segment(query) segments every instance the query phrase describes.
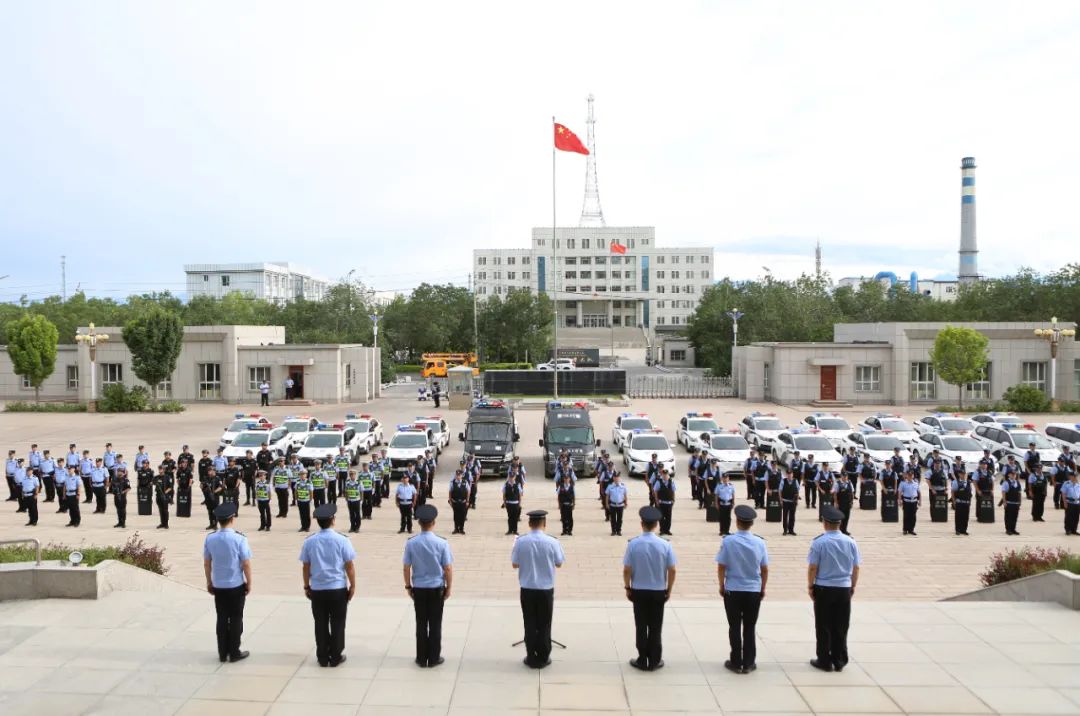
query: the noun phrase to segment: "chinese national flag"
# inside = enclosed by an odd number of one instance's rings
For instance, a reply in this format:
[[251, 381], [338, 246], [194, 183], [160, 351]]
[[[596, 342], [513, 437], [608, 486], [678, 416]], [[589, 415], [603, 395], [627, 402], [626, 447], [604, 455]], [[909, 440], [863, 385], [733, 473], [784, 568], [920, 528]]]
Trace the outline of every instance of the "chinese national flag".
[[610, 243], [610, 252], [614, 254], [626, 254], [627, 247], [616, 242], [615, 240]]
[[554, 148], [564, 151], [588, 155], [589, 151], [575, 134], [563, 125], [556, 123], [554, 125]]

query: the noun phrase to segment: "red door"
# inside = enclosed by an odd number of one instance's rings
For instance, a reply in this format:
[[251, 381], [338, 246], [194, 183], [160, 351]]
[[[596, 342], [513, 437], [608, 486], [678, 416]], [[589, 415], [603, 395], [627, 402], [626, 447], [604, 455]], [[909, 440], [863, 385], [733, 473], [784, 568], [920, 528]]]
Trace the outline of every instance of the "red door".
[[836, 400], [836, 366], [820, 366], [820, 400]]

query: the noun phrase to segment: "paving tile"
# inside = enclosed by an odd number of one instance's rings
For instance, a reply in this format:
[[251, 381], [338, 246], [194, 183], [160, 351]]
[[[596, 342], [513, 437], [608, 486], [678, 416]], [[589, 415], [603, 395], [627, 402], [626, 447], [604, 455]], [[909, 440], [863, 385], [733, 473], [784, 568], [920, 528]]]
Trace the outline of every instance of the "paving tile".
[[203, 674], [180, 672], [160, 672], [146, 671], [122, 680], [112, 690], [110, 694], [120, 696], [140, 696], [160, 698], [188, 699], [207, 681], [208, 675]]
[[870, 686], [875, 685], [873, 681], [862, 667], [854, 663], [849, 663], [841, 673], [827, 673], [815, 668], [807, 661], [788, 663], [780, 663], [791, 683], [796, 686]]
[[222, 666], [216, 654], [205, 650], [193, 651], [168, 647], [155, 653], [153, 659], [145, 661], [140, 668], [140, 672], [152, 672], [156, 671], [194, 673], [210, 674], [216, 672]]
[[280, 678], [265, 676], [241, 676], [225, 673], [218, 673], [209, 677], [194, 695], [194, 698], [213, 701], [231, 701], [272, 702], [278, 697], [284, 686], [284, 681]]
[[282, 702], [321, 704], [350, 704], [359, 707], [371, 681], [355, 679], [334, 680], [295, 677], [290, 679], [276, 700]]
[[56, 674], [43, 669], [27, 666], [15, 666], [7, 665], [2, 668], [3, 677], [0, 681], [0, 692], [17, 692], [30, 690], [40, 683], [48, 683], [52, 679], [56, 679]]
[[[453, 681], [426, 681], [427, 669], [421, 674], [409, 681], [378, 679], [372, 683], [363, 700], [364, 705], [424, 707], [441, 706], [445, 708], [450, 701], [454, 686]], [[416, 688], [421, 681], [424, 688]]]
[[805, 686], [798, 689], [801, 695], [815, 712], [848, 713], [864, 714], [877, 713], [901, 713], [899, 707], [881, 688], [861, 686], [843, 687]]
[[357, 712], [358, 706], [352, 705], [319, 703], [316, 707], [302, 703], [288, 703], [278, 702], [270, 706], [265, 716], [312, 716], [313, 711], [317, 711], [318, 716], [352, 716]]
[[[83, 694], [56, 693], [27, 691], [0, 694], [0, 711], [6, 716], [71, 716], [71, 714], [79, 714], [87, 710], [89, 706], [98, 700]], [[8, 696], [12, 697], [6, 703], [3, 699]]]
[[70, 693], [93, 694], [103, 694], [107, 693], [123, 680], [137, 678], [137, 673], [106, 669], [83, 669], [65, 669], [62, 684], [63, 691]]
[[266, 676], [289, 677], [296, 673], [306, 659], [307, 654], [253, 651], [250, 657], [237, 663], [229, 663], [221, 667], [222, 671], [233, 675], [244, 676]]
[[1005, 659], [984, 662], [976, 661], [968, 661], [939, 664], [941, 668], [958, 682], [966, 687], [984, 686], [991, 687], [1013, 683], [1022, 684], [1026, 687], [1034, 683], [1041, 684], [1037, 679], [1025, 678], [1030, 671], [1011, 663]]
[[[875, 683], [880, 686], [954, 686], [959, 685], [958, 680], [951, 675], [946, 667], [932, 663], [899, 664], [895, 663], [861, 663], [860, 666]], [[847, 668], [852, 668], [850, 663]]]
[[743, 687], [712, 687], [716, 700], [723, 712], [736, 711], [802, 713], [810, 711], [809, 706], [794, 686], [772, 685], [759, 689], [753, 687], [753, 673], [746, 677]]
[[263, 716], [268, 711], [270, 704], [265, 702], [251, 701], [223, 700], [193, 699], [188, 701], [176, 712], [176, 716]]
[[716, 698], [710, 687], [700, 686], [687, 686], [674, 689], [661, 689], [645, 684], [627, 684], [625, 688], [628, 702], [631, 710], [662, 710], [695, 711], [716, 709]]
[[542, 684], [540, 688], [540, 707], [549, 710], [624, 710], [628, 708], [626, 693], [621, 683], [587, 684]]
[[1017, 688], [1013, 686], [972, 686], [971, 691], [982, 701], [997, 712], [1019, 714], [1075, 714], [1080, 710], [1074, 701], [1056, 690], [1048, 688]]
[[123, 695], [110, 694], [105, 696], [85, 712], [85, 716], [170, 716], [178, 711], [184, 703], [185, 699], [168, 697]]
[[454, 688], [450, 704], [451, 709], [497, 709], [501, 707], [508, 709], [531, 709], [535, 711], [540, 705], [539, 685], [535, 685], [509, 688], [497, 681], [485, 682], [458, 683]]
[[958, 686], [924, 686], [906, 687], [891, 686], [883, 688], [905, 713], [912, 714], [940, 713], [963, 714], [976, 714], [991, 713], [990, 708], [966, 688]]

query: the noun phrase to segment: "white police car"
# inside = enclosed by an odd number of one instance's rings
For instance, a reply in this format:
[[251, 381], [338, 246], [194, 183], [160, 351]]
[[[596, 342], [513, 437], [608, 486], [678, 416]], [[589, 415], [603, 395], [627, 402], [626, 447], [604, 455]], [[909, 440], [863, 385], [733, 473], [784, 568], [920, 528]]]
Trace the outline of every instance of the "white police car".
[[676, 466], [674, 454], [670, 444], [660, 429], [651, 429], [649, 430], [636, 430], [632, 432], [623, 451], [624, 468], [628, 476], [647, 474], [647, 465], [651, 461], [653, 453], [657, 455], [657, 462], [668, 471], [669, 475], [674, 475]]
[[972, 416], [971, 421], [979, 425], [1001, 425], [1011, 423], [1021, 423], [1024, 421], [1015, 413], [1011, 412], [991, 411], [992, 412], [979, 413]]
[[219, 441], [219, 446], [224, 447], [230, 445], [240, 432], [250, 429], [255, 426], [269, 423], [270, 421], [264, 416], [257, 413], [251, 414], [235, 413], [233, 421], [225, 429]]
[[300, 462], [306, 466], [313, 464], [315, 460], [326, 460], [328, 455], [332, 461], [338, 454], [339, 448], [344, 447], [351, 465], [355, 465], [359, 455], [359, 437], [354, 429], [346, 426], [343, 422], [334, 425], [318, 424], [315, 430], [309, 433], [303, 445], [297, 452]]
[[728, 430], [717, 429], [702, 433], [698, 437], [697, 444], [701, 445], [704, 450], [708, 460], [717, 459], [719, 467], [723, 474], [736, 475], [742, 475], [743, 468], [750, 455], [750, 446], [737, 430]]
[[406, 470], [408, 463], [414, 462], [423, 457], [426, 450], [436, 451], [437, 447], [433, 432], [423, 423], [397, 425], [397, 430], [390, 440], [386, 447], [387, 456], [391, 463], [391, 470], [393, 474], [398, 474]]
[[973, 432], [976, 425], [973, 421], [958, 414], [940, 413], [941, 412], [918, 419], [914, 424], [915, 431], [921, 435], [930, 432], [941, 434], [948, 432], [955, 433], [969, 434]]
[[274, 458], [287, 457], [291, 449], [291, 443], [287, 429], [282, 426], [275, 427], [272, 423], [267, 422], [239, 432], [229, 445], [224, 447], [223, 456], [227, 458], [244, 458], [248, 449], [255, 455], [259, 452], [263, 443], [267, 443], [267, 449], [272, 453]]
[[837, 451], [827, 437], [818, 430], [813, 428], [796, 428], [779, 433], [774, 454], [781, 465], [790, 466], [794, 458], [794, 451], [800, 452], [800, 458], [805, 459], [812, 454], [817, 465], [827, 461], [832, 465], [836, 465], [838, 458]]
[[1035, 442], [1035, 448], [1044, 464], [1050, 464], [1056, 461], [1059, 451], [1047, 437], [1037, 431], [1033, 424], [1015, 423], [984, 424], [978, 426], [975, 431], [975, 436], [983, 446], [990, 449], [993, 456], [1000, 461], [1006, 459], [1009, 454], [1015, 456], [1018, 462], [1022, 464], [1030, 442]]
[[617, 417], [612, 430], [612, 441], [616, 448], [621, 451], [625, 448], [629, 441], [629, 436], [635, 431], [652, 430], [654, 426], [647, 414], [643, 413], [633, 414], [624, 412]]
[[944, 458], [944, 462], [952, 464], [957, 456], [965, 463], [969, 473], [974, 472], [983, 454], [982, 446], [979, 441], [969, 435], [961, 433], [923, 433], [912, 448], [918, 452], [920, 461], [924, 466], [930, 467], [933, 457], [933, 450], [937, 449], [939, 454]]
[[359, 415], [350, 413], [346, 415], [344, 424], [356, 431], [359, 442], [359, 452], [364, 453], [370, 453], [383, 442], [383, 428], [381, 422], [367, 413]]
[[755, 411], [741, 419], [738, 428], [740, 434], [754, 447], [775, 451], [776, 449], [778, 435], [788, 429], [779, 420], [774, 413], [762, 413]]
[[802, 422], [806, 427], [819, 430], [822, 435], [826, 437], [835, 448], [840, 448], [845, 438], [852, 429], [849, 423], [837, 413], [830, 413], [816, 412], [805, 417]]
[[890, 433], [866, 430], [851, 431], [845, 438], [842, 445], [843, 453], [847, 454], [849, 448], [854, 447], [861, 463], [865, 454], [869, 456], [874, 467], [879, 470], [893, 457], [895, 448], [900, 448], [902, 456], [906, 463], [911, 457], [911, 452], [899, 439]]
[[1060, 448], [1069, 447], [1071, 452], [1075, 453], [1080, 451], [1080, 424], [1060, 423], [1048, 423], [1044, 432], [1049, 440], [1054, 444]]
[[708, 442], [701, 439], [704, 434], [719, 430], [719, 426], [713, 418], [713, 414], [708, 412], [688, 412], [680, 419], [677, 431], [677, 442], [685, 447], [687, 451], [695, 449], [703, 449], [708, 447]]
[[288, 430], [293, 452], [300, 449], [303, 445], [309, 433], [315, 429], [319, 422], [316, 418], [309, 416], [287, 416], [280, 424]]
[[898, 438], [901, 442], [910, 447], [914, 444], [919, 435], [908, 422], [898, 415], [886, 413], [878, 413], [866, 417], [859, 425], [866, 427], [873, 431], [880, 431], [889, 433]]
[[441, 454], [442, 448], [448, 446], [450, 439], [450, 433], [446, 421], [438, 415], [432, 416], [416, 416], [414, 423], [423, 425], [432, 433], [434, 441], [434, 450], [437, 454]]

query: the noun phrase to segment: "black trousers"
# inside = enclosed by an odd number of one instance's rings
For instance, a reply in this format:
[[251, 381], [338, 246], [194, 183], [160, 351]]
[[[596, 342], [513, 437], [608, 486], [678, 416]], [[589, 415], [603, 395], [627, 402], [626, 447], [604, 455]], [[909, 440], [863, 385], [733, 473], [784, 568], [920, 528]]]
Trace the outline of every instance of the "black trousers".
[[765, 505], [765, 497], [767, 482], [764, 480], [755, 480], [753, 498], [756, 509], [764, 509]]
[[95, 513], [104, 513], [106, 510], [106, 498], [107, 492], [105, 486], [93, 486], [93, 493], [95, 501]]
[[275, 488], [275, 492], [278, 502], [278, 512], [277, 517], [282, 518], [287, 517], [289, 504], [289, 490], [286, 488]]
[[851, 505], [849, 504], [845, 507], [838, 507], [843, 515], [840, 526], [840, 531], [845, 534], [848, 532], [848, 527], [851, 511]]
[[781, 500], [782, 516], [782, 526], [784, 533], [793, 533], [795, 525], [795, 516], [797, 504], [797, 497], [794, 501]]
[[574, 527], [574, 510], [573, 506], [567, 505], [560, 505], [560, 517], [562, 528], [564, 534], [571, 535]]
[[735, 667], [752, 666], [756, 664], [756, 642], [755, 629], [760, 610], [761, 592], [727, 591], [724, 597], [724, 605], [729, 627], [730, 660]]
[[662, 631], [665, 601], [665, 592], [661, 590], [631, 590], [636, 631], [636, 645], [639, 663], [649, 668], [658, 664], [662, 658]]
[[45, 502], [51, 502], [55, 499], [56, 491], [55, 478], [53, 474], [46, 475], [41, 479], [44, 486], [46, 497]]
[[327, 492], [326, 488], [317, 488], [312, 490], [312, 501], [315, 507], [321, 506], [327, 502]]
[[347, 506], [349, 514], [350, 526], [350, 530], [356, 530], [360, 528], [362, 519], [361, 516], [361, 505], [360, 501], [347, 501]]
[[127, 493], [123, 494], [114, 494], [114, 505], [117, 515], [117, 524], [122, 527], [126, 526]]
[[80, 503], [76, 492], [66, 498], [68, 507], [67, 511], [69, 514], [69, 523], [73, 526], [78, 527], [81, 523]]
[[958, 500], [954, 505], [954, 525], [956, 534], [966, 533], [968, 526], [970, 514], [970, 503], [960, 503]]
[[755, 492], [755, 478], [753, 474], [746, 474], [745, 477], [747, 489], [747, 499], [753, 499]]
[[28, 514], [28, 525], [36, 525], [38, 521], [38, 501], [35, 495], [21, 497], [21, 504], [23, 508]]
[[7, 473], [6, 478], [9, 491], [9, 497], [6, 501], [19, 501], [19, 488], [18, 484], [15, 480], [13, 475]]
[[297, 505], [300, 521], [300, 528], [307, 531], [310, 527], [311, 521], [311, 501], [298, 501]]
[[733, 509], [733, 505], [718, 505], [719, 521], [719, 534], [726, 535], [730, 533], [731, 519]]
[[659, 530], [661, 534], [671, 534], [672, 514], [673, 503], [665, 503], [661, 501], [657, 506], [661, 513], [660, 526]]
[[1066, 534], [1076, 534], [1080, 520], [1080, 505], [1066, 504], [1064, 520], [1064, 525]]
[[363, 519], [370, 519], [372, 516], [372, 504], [373, 492], [362, 492], [361, 509]]
[[1031, 515], [1033, 520], [1041, 520], [1043, 517], [1045, 509], [1045, 502], [1046, 496], [1045, 491], [1041, 492], [1033, 492], [1030, 500], [1031, 502]]
[[339, 661], [344, 650], [348, 597], [348, 589], [311, 590], [311, 606], [314, 623], [317, 661], [321, 664]]
[[403, 530], [412, 531], [412, 507], [411, 503], [403, 504], [399, 503], [398, 506], [400, 514], [400, 523], [399, 530]]
[[224, 589], [214, 588], [214, 596], [217, 619], [216, 624], [216, 630], [218, 654], [221, 658], [236, 654], [240, 651], [241, 638], [243, 631], [243, 614], [246, 598], [245, 587], [242, 585], [237, 587]]
[[851, 589], [847, 587], [829, 587], [814, 585], [814, 608], [816, 639], [816, 653], [818, 660], [823, 663], [844, 666], [848, 663], [847, 636], [850, 621]]
[[270, 501], [268, 500], [258, 500], [257, 503], [260, 519], [260, 526], [269, 529], [272, 523], [271, 514]]
[[412, 594], [416, 623], [416, 661], [423, 665], [434, 665], [441, 656], [441, 634], [444, 599], [444, 588], [417, 588], [413, 587]]
[[1005, 529], [1008, 534], [1016, 531], [1017, 522], [1020, 509], [1020, 503], [1006, 503], [1004, 507], [1004, 517]]
[[508, 504], [505, 505], [507, 517], [508, 532], [517, 533], [520, 519], [521, 508], [520, 504]]
[[158, 496], [156, 501], [159, 517], [159, 524], [168, 527], [170, 515], [169, 512], [169, 504], [167, 500], [164, 496]]
[[65, 493], [66, 489], [63, 485], [59, 484], [57, 486], [57, 497], [58, 507], [57, 512], [59, 513], [68, 511], [68, 500]]
[[243, 480], [245, 497], [245, 505], [255, 500], [255, 496], [254, 481], [250, 478], [244, 478]]
[[91, 478], [88, 474], [81, 477], [83, 483], [85, 499], [82, 501], [85, 503], [91, 503], [93, 500], [93, 487], [91, 482]]
[[1061, 509], [1062, 504], [1061, 489], [1062, 483], [1055, 481], [1053, 488], [1053, 502], [1055, 509]]
[[918, 502], [905, 500], [902, 502], [903, 520], [903, 530], [905, 533], [914, 531], [916, 526], [918, 506]]
[[454, 526], [454, 530], [460, 532], [464, 530], [467, 517], [468, 507], [467, 501], [459, 502], [454, 501], [452, 505]]
[[803, 484], [805, 496], [805, 503], [807, 507], [816, 507], [817, 503], [817, 491], [815, 483], [808, 478], [804, 478], [804, 484]]
[[269, 395], [266, 393], [261, 393], [261, 400], [260, 407], [269, 407]]
[[208, 492], [203, 494], [205, 497], [204, 504], [206, 508], [210, 527], [215, 528], [217, 527], [217, 522], [214, 513], [219, 503], [219, 499], [218, 495], [212, 492]]
[[533, 664], [544, 664], [549, 660], [551, 649], [551, 625], [554, 601], [554, 589], [545, 590], [520, 588], [520, 597], [524, 626], [524, 640], [529, 661]]
[[623, 521], [623, 515], [625, 510], [625, 506], [611, 506], [609, 512], [610, 510], [611, 533], [614, 535], [621, 532]]

